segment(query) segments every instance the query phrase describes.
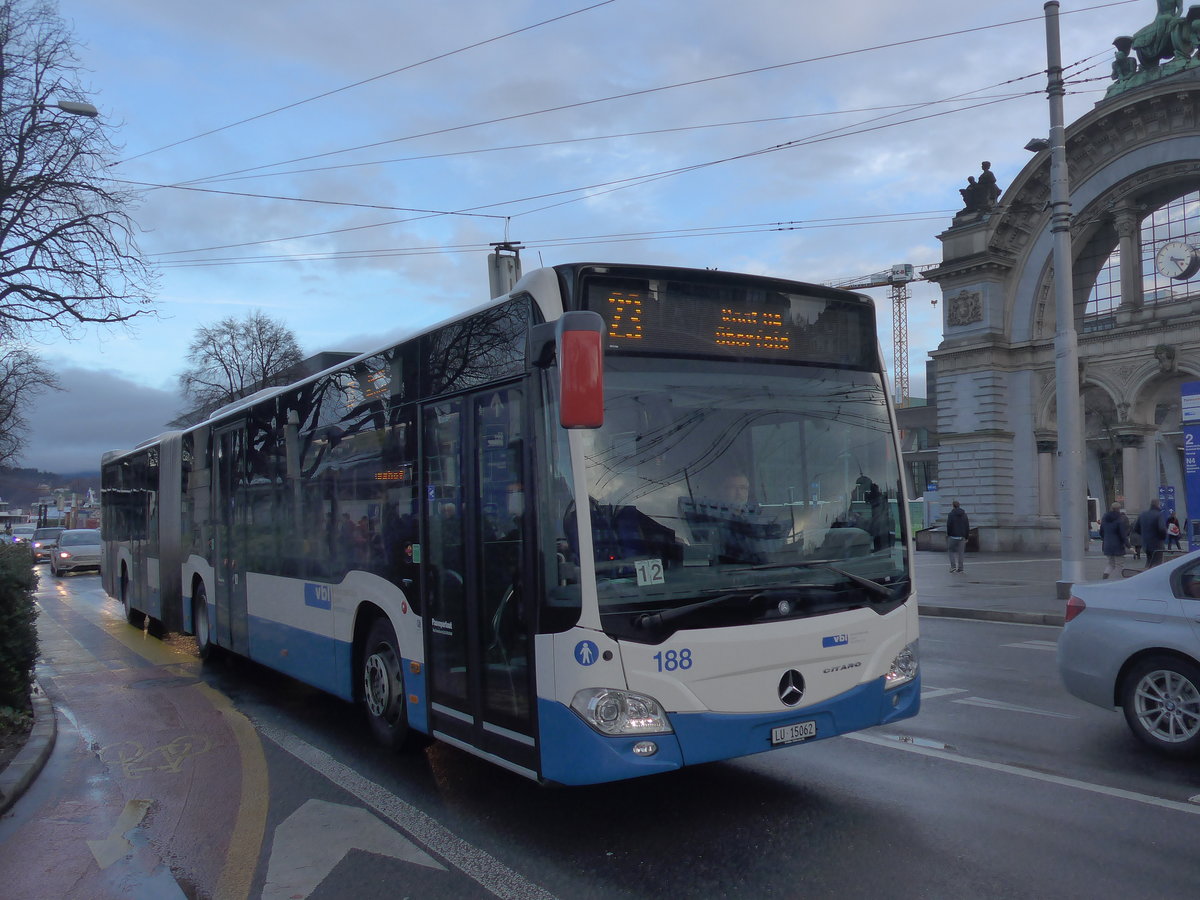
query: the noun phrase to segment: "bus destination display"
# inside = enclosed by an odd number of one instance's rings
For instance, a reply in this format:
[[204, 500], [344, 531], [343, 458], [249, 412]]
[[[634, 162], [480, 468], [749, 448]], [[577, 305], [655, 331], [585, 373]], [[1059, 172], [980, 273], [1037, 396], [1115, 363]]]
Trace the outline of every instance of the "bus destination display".
[[614, 284], [598, 280], [589, 285], [588, 305], [606, 320], [606, 347], [609, 352], [678, 355], [708, 355], [856, 366], [873, 364], [874, 334], [873, 312], [869, 307], [835, 299], [762, 291], [731, 290], [715, 286], [648, 281], [641, 290], [625, 282]]

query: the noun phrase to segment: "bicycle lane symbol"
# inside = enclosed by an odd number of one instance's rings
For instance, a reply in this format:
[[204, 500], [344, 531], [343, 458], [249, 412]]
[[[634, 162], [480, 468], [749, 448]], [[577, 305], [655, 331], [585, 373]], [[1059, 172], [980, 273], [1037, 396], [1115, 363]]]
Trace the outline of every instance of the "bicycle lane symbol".
[[126, 778], [138, 778], [151, 773], [178, 774], [186, 761], [209, 751], [212, 746], [211, 740], [205, 735], [181, 735], [167, 743], [148, 749], [134, 741], [126, 741], [104, 747], [98, 755], [102, 762], [120, 765]]

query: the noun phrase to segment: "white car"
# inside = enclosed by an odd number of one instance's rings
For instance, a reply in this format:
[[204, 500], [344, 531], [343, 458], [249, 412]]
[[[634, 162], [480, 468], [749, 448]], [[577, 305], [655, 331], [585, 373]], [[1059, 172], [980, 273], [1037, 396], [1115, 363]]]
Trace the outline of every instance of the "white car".
[[32, 536], [30, 543], [35, 562], [40, 562], [48, 560], [57, 547], [57, 538], [65, 529], [61, 527], [43, 527], [37, 529]]
[[58, 539], [58, 546], [50, 559], [50, 565], [53, 576], [57, 577], [65, 572], [88, 568], [99, 570], [101, 566], [102, 547], [99, 529], [69, 529], [62, 532]]
[[31, 524], [19, 524], [12, 526], [11, 533], [11, 538], [14, 543], [27, 543], [31, 541], [34, 534], [38, 526]]
[[1121, 707], [1133, 735], [1152, 748], [1174, 756], [1200, 755], [1200, 552], [1192, 552], [1130, 577], [1074, 586], [1067, 605], [1066, 623], [1057, 645], [1058, 669], [1067, 691], [1086, 701], [1107, 708]]

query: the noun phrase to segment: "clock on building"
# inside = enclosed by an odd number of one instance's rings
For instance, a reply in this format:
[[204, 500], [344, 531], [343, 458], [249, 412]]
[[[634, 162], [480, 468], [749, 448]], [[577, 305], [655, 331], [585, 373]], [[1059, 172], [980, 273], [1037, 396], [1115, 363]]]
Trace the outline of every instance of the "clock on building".
[[1200, 268], [1200, 252], [1189, 243], [1179, 240], [1171, 240], [1164, 244], [1159, 250], [1155, 257], [1156, 267], [1161, 274], [1172, 279], [1181, 280], [1187, 279], [1194, 275]]

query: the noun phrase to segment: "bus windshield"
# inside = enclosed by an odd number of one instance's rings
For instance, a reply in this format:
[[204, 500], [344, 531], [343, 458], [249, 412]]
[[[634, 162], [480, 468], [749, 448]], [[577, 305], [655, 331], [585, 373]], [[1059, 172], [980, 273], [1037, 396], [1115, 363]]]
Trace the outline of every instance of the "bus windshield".
[[819, 615], [862, 607], [888, 612], [909, 596], [909, 572], [901, 484], [882, 380], [877, 373], [834, 368], [725, 363], [718, 367], [700, 362], [610, 356], [606, 363], [606, 419], [603, 428], [584, 436], [598, 598], [605, 629], [616, 637], [654, 642], [681, 628], [713, 627]]

